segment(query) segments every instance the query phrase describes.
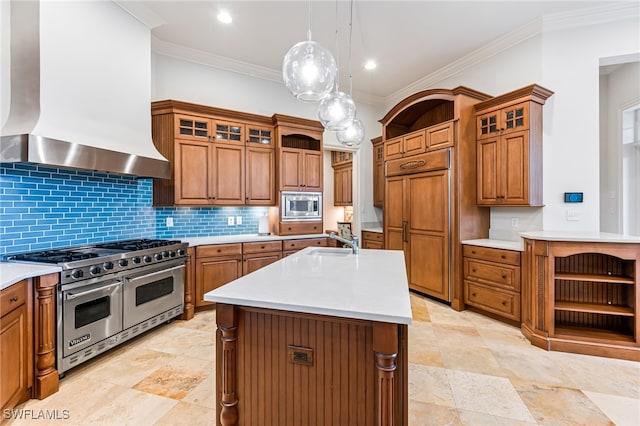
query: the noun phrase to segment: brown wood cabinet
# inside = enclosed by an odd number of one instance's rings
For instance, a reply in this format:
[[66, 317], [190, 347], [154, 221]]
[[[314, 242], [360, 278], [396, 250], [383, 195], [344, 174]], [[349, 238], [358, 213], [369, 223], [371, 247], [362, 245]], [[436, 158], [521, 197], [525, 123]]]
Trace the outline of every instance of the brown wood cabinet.
[[469, 305], [513, 321], [520, 321], [521, 316], [520, 287], [520, 253], [515, 251], [492, 248], [464, 245], [463, 250], [464, 259], [463, 263], [464, 271], [464, 302]]
[[242, 243], [235, 244], [224, 244], [200, 246], [196, 247], [196, 297], [195, 306], [200, 307], [214, 304], [204, 300], [204, 294], [242, 276]]
[[275, 205], [275, 177], [274, 128], [271, 118], [177, 101], [167, 100], [152, 103], [152, 133], [155, 146], [173, 165], [172, 179], [154, 179], [154, 205], [191, 205], [196, 206], [219, 205]]
[[405, 157], [426, 152], [426, 139], [424, 130], [413, 132], [403, 136], [384, 141], [384, 157], [385, 161]]
[[322, 178], [322, 156], [321, 152], [311, 151], [303, 149], [293, 148], [281, 148], [280, 153], [280, 190], [289, 191], [306, 191], [321, 192], [323, 187]]
[[192, 319], [195, 313], [196, 283], [196, 277], [195, 247], [187, 247], [187, 255], [185, 263], [184, 286], [184, 311], [180, 318], [183, 320], [188, 320]]
[[334, 206], [352, 206], [352, 167], [351, 163], [334, 166]]
[[383, 208], [384, 204], [384, 144], [381, 136], [371, 140], [373, 145], [373, 206]]
[[640, 328], [638, 278], [640, 274], [640, 243], [623, 243], [545, 240], [524, 238], [522, 298], [522, 333], [535, 345], [545, 349], [640, 361]]
[[[398, 176], [388, 177], [386, 181], [385, 208], [385, 248], [392, 250], [404, 250], [407, 267], [407, 275], [410, 288], [446, 300], [450, 299], [450, 288], [448, 276], [449, 266], [449, 235], [448, 228], [450, 203], [449, 194], [449, 170], [445, 168], [448, 164], [448, 159], [439, 169], [427, 171], [406, 176]], [[428, 206], [423, 203], [428, 200]]]
[[243, 275], [246, 275], [272, 263], [276, 262], [282, 258], [282, 241], [266, 241], [264, 242], [255, 242], [243, 243]]
[[545, 100], [554, 93], [535, 84], [480, 103], [476, 105], [476, 129], [478, 143], [477, 164], [477, 204], [482, 205], [492, 205], [541, 206], [543, 202], [542, 193], [542, 109]]
[[384, 249], [384, 234], [380, 232], [362, 231], [362, 245], [361, 243], [363, 249]]
[[23, 280], [4, 289], [0, 292], [0, 346], [1, 350], [0, 367], [0, 406], [3, 410], [11, 408], [30, 398], [33, 381], [33, 328], [29, 296], [31, 289], [30, 280]]
[[451, 303], [452, 308], [459, 310], [464, 309], [462, 240], [488, 237], [489, 211], [476, 205], [476, 118], [474, 105], [491, 97], [487, 95], [461, 86], [451, 90], [443, 89], [430, 89], [411, 95], [392, 108], [380, 121], [383, 125], [385, 189], [384, 204], [384, 226], [385, 250], [404, 250], [410, 288]]

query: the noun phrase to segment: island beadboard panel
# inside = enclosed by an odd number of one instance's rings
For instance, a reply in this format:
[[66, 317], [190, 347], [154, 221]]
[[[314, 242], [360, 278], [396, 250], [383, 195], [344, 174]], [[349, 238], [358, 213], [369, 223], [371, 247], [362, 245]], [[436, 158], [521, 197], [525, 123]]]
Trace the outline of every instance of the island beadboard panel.
[[[407, 367], [406, 348], [401, 344], [392, 370], [384, 371], [382, 355], [384, 347], [375, 322], [300, 313], [224, 305], [219, 305], [219, 326], [227, 320], [236, 323], [231, 327], [219, 327], [217, 334], [217, 366], [225, 373], [217, 375], [217, 425], [248, 425], [253, 424], [276, 425], [331, 424], [338, 425], [407, 425], [406, 395]], [[399, 325], [398, 330], [400, 340], [406, 339], [407, 325]]]

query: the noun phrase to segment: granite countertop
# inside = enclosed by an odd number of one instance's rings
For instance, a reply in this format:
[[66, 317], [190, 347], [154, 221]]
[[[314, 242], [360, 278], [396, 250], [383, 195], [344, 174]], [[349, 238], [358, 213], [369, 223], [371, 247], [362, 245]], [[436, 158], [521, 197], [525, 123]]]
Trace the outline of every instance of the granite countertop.
[[183, 242], [187, 242], [191, 246], [222, 244], [241, 243], [245, 242], [268, 241], [286, 240], [297, 239], [324, 238], [328, 235], [320, 233], [321, 234], [288, 235], [290, 236], [274, 235], [263, 236], [256, 234], [246, 234], [221, 236], [201, 237], [193, 237], [179, 238]]
[[535, 231], [519, 233], [524, 238], [539, 240], [554, 241], [581, 242], [619, 243], [640, 243], [640, 236], [634, 236], [611, 233], [599, 232], [581, 232], [559, 231]]
[[347, 249], [309, 247], [294, 254], [205, 294], [204, 299], [208, 301], [255, 307], [403, 324], [410, 324], [412, 320], [408, 285], [405, 268], [403, 251], [361, 250], [357, 256]]
[[47, 265], [23, 262], [0, 262], [0, 290], [4, 289], [24, 279], [26, 279], [53, 273], [60, 273], [62, 269], [56, 265]]
[[493, 239], [488, 239], [487, 238], [483, 239], [463, 240], [461, 244], [467, 245], [471, 245], [492, 248], [517, 251], [523, 251], [523, 240], [516, 241]]

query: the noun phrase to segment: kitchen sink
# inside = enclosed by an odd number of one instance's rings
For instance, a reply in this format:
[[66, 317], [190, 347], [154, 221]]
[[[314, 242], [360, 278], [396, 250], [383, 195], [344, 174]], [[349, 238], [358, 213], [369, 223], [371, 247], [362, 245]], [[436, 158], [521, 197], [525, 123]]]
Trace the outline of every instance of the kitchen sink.
[[346, 256], [352, 253], [352, 249], [341, 249], [338, 248], [334, 249], [316, 249], [310, 250], [307, 254], [307, 255], [330, 256]]

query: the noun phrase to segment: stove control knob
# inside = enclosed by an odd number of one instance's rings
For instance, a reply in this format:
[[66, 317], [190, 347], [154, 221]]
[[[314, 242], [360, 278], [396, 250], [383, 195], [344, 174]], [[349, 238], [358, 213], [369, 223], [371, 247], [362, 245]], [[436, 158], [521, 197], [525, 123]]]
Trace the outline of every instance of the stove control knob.
[[83, 271], [81, 270], [76, 269], [71, 272], [71, 277], [74, 277], [72, 278], [77, 279], [83, 277]]
[[153, 256], [156, 258], [154, 259], [158, 261], [162, 260], [163, 256], [161, 253], [157, 253]]
[[169, 251], [168, 254], [169, 257], [175, 257], [176, 255], [175, 251]]
[[167, 251], [163, 251], [162, 253], [162, 257], [166, 258], [169, 257], [169, 252]]
[[151, 256], [147, 255], [146, 255], [143, 257], [143, 261], [146, 263], [148, 263], [152, 261], [152, 260]]
[[101, 271], [101, 270], [100, 266], [92, 266], [89, 272], [93, 275], [99, 274]]
[[128, 265], [128, 260], [126, 259], [120, 259], [118, 262], [119, 266], [124, 267]]
[[137, 264], [141, 263], [141, 258], [139, 257], [133, 257], [132, 259], [133, 263]]
[[103, 264], [103, 268], [106, 270], [110, 270], [114, 268], [114, 263], [112, 262], [106, 262]]
[[182, 256], [186, 254], [185, 250], [183, 249], [178, 249], [177, 253], [178, 253], [179, 256]]

